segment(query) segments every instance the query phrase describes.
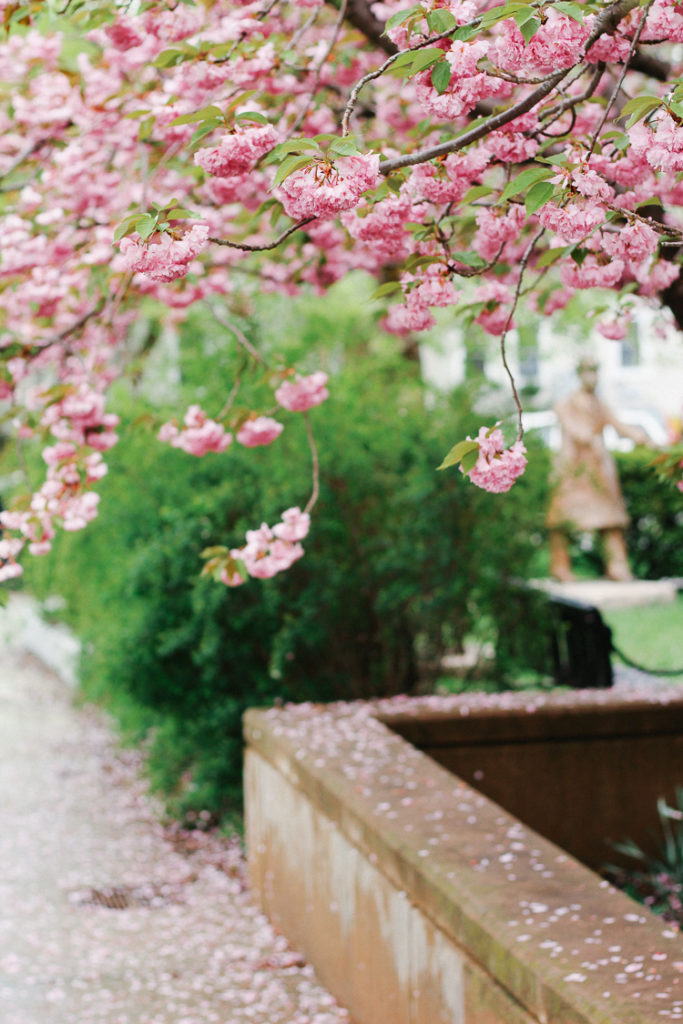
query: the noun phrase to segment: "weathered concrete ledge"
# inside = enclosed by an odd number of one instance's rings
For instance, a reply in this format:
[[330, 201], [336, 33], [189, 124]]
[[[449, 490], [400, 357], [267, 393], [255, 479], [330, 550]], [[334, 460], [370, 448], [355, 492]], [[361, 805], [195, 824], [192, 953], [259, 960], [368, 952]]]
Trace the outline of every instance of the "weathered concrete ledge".
[[[252, 883], [268, 916], [312, 962], [322, 982], [348, 1007], [356, 1024], [647, 1024], [683, 1019], [683, 944], [679, 933], [613, 888], [572, 857], [398, 735], [413, 726], [424, 733], [430, 719], [442, 731], [460, 731], [454, 746], [462, 743], [467, 725], [490, 738], [485, 722], [498, 721], [502, 737], [513, 719], [534, 743], [544, 716], [578, 744], [580, 716], [636, 722], [648, 720], [647, 740], [665, 721], [683, 723], [683, 696], [672, 690], [621, 695], [605, 691], [550, 695], [476, 695], [250, 711], [245, 717], [247, 842]], [[610, 725], [600, 742], [625, 742], [625, 732]], [[532, 790], [539, 780], [532, 776], [525, 783]], [[672, 775], [682, 766], [678, 756]]]
[[636, 580], [620, 582], [603, 579], [597, 580], [576, 580], [565, 582], [559, 582], [551, 580], [536, 580], [531, 584], [540, 589], [546, 591], [549, 595], [583, 602], [603, 610], [630, 608], [663, 603], [672, 603], [677, 599], [678, 591], [682, 588], [680, 579], [644, 580]]

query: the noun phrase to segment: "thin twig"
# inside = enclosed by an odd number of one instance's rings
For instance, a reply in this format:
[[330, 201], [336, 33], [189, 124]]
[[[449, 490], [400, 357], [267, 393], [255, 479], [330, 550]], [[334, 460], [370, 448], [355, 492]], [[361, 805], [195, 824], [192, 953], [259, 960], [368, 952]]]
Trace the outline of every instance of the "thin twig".
[[[567, 110], [575, 108], [576, 105], [583, 102], [591, 97], [595, 91], [605, 70], [605, 63], [600, 61], [597, 65], [591, 80], [583, 93], [576, 97], [568, 98], [545, 111], [541, 115], [540, 120], [544, 122], [544, 130]], [[568, 88], [575, 81], [584, 74], [586, 69], [582, 69], [579, 75], [571, 82], [566, 84]]]
[[[471, 129], [455, 139], [417, 152], [385, 161], [380, 164], [380, 173], [386, 175], [399, 168], [406, 166], [413, 166], [459, 150], [494, 131], [532, 109], [552, 91], [582, 61], [578, 61], [569, 67], [557, 71], [544, 83], [526, 97], [507, 110], [491, 117], [483, 123]], [[618, 1], [603, 11], [596, 19], [594, 27], [584, 47], [584, 53], [588, 51], [595, 41], [604, 33], [609, 33], [637, 4], [639, 0], [616, 0]]]
[[319, 497], [319, 460], [318, 453], [309, 419], [307, 411], [303, 415], [310, 450], [312, 459], [312, 469], [313, 483], [311, 495], [304, 509], [304, 513], [310, 514], [316, 503]]
[[244, 243], [239, 243], [228, 240], [210, 236], [208, 240], [213, 243], [237, 249], [243, 251], [254, 252], [271, 250], [276, 248], [292, 234], [317, 218], [311, 216], [303, 219], [291, 226], [285, 231], [272, 243], [260, 245], [252, 245]]
[[346, 15], [348, 0], [342, 0], [342, 2], [331, 38], [323, 54], [314, 70], [314, 80], [306, 104], [295, 120], [288, 134], [288, 138], [296, 132], [304, 121], [310, 109], [311, 104], [316, 94], [320, 81], [322, 70], [338, 40]]
[[521, 258], [519, 275], [511, 309], [500, 339], [500, 346], [502, 362], [510, 382], [513, 397], [517, 411], [518, 427], [517, 440], [521, 441], [524, 433], [522, 419], [523, 408], [519, 396], [513, 374], [508, 363], [505, 344], [520, 296], [523, 277], [528, 261], [536, 244], [544, 233], [545, 229], [543, 227], [533, 238]]
[[604, 110], [598, 126], [591, 140], [587, 155], [587, 159], [593, 153], [599, 137], [612, 107], [621, 89], [632, 58], [635, 52], [647, 19], [650, 10], [655, 0], [649, 0], [644, 10], [633, 38], [619, 78], [607, 104]]
[[36, 141], [32, 144], [19, 156], [13, 162], [0, 176], [0, 182], [8, 177], [27, 159], [51, 140], [47, 139], [41, 139]]
[[64, 340], [72, 334], [75, 333], [89, 321], [94, 316], [100, 313], [106, 304], [104, 297], [99, 302], [77, 320], [70, 326], [64, 329], [51, 340], [47, 342], [47, 345], [55, 344]]
[[[367, 74], [356, 83], [349, 96], [342, 120], [342, 136], [349, 135], [349, 120], [355, 108], [361, 89], [371, 81], [381, 77], [389, 67], [394, 64], [397, 59], [407, 53], [414, 52], [432, 45], [437, 42], [452, 35], [454, 30], [452, 29], [447, 32], [427, 39], [404, 50], [399, 51], [393, 54], [376, 70]], [[476, 23], [482, 19], [475, 19]]]
[[224, 405], [216, 418], [219, 421], [223, 420], [229, 413], [232, 407], [241, 385], [241, 372], [235, 375], [235, 380]]
[[218, 324], [232, 333], [236, 338], [238, 342], [252, 358], [263, 365], [266, 365], [264, 359], [258, 351], [246, 337], [244, 333], [231, 321], [224, 317], [213, 301], [206, 299], [206, 303], [211, 313]]

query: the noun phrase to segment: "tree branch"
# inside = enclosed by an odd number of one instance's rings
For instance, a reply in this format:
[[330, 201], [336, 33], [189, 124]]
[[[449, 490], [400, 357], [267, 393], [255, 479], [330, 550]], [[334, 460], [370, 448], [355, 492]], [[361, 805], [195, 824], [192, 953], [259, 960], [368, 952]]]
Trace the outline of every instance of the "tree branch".
[[213, 243], [237, 249], [243, 251], [252, 252], [267, 251], [277, 248], [287, 238], [301, 228], [315, 220], [315, 217], [307, 217], [286, 229], [276, 240], [269, 244], [257, 245], [253, 245], [245, 243], [239, 243], [228, 240], [210, 236], [207, 240]]
[[[572, 66], [559, 70], [525, 98], [507, 110], [491, 118], [486, 122], [471, 129], [457, 138], [433, 147], [380, 163], [380, 173], [386, 175], [399, 168], [406, 166], [412, 166], [461, 149], [527, 112], [543, 99], [581, 62], [578, 62]], [[596, 19], [594, 27], [584, 47], [585, 54], [602, 34], [613, 34], [620, 21], [638, 5], [639, 0], [619, 0], [603, 11]]]

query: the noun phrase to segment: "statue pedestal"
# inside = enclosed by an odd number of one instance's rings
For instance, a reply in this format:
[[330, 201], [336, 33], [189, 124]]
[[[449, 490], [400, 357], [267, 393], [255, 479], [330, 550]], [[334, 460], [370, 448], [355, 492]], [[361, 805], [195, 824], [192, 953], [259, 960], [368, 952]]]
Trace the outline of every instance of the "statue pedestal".
[[683, 581], [675, 580], [636, 580], [625, 582], [617, 582], [605, 579], [597, 580], [580, 580], [565, 582], [550, 580], [538, 580], [530, 581], [532, 585], [553, 596], [581, 602], [596, 607], [601, 610], [635, 607], [661, 603], [670, 603], [676, 600], [678, 590]]

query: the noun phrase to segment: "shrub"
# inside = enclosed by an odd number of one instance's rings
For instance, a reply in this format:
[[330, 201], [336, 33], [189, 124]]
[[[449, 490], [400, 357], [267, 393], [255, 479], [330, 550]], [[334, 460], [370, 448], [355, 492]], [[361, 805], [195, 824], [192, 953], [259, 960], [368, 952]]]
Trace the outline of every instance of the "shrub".
[[643, 448], [617, 455], [618, 468], [627, 509], [632, 520], [626, 537], [633, 571], [637, 577], [647, 579], [683, 576], [683, 512], [680, 493], [672, 482], [659, 479], [651, 467], [652, 454]]
[[[542, 458], [504, 499], [473, 488], [457, 471], [438, 473], [434, 470], [454, 441], [479, 427], [465, 392], [427, 408], [414, 365], [399, 357], [366, 352], [362, 361], [349, 361], [336, 372], [326, 410], [312, 413], [321, 455], [320, 499], [304, 558], [283, 576], [230, 589], [199, 575], [202, 549], [215, 544], [241, 544], [245, 529], [276, 520], [287, 506], [304, 503], [310, 457], [302, 422], [293, 422], [273, 447], [248, 452], [235, 445], [225, 454], [198, 460], [156, 442], [152, 431], [127, 434], [110, 456], [113, 473], [102, 482], [101, 514], [83, 535], [62, 537], [55, 553], [31, 567], [30, 581], [42, 594], [58, 591], [68, 600], [68, 615], [85, 642], [83, 678], [86, 693], [109, 702], [128, 722], [133, 736], [147, 735], [151, 777], [170, 797], [170, 810], [179, 815], [207, 808], [217, 817], [239, 806], [241, 759], [240, 716], [246, 707], [281, 700], [332, 700], [412, 691], [424, 680], [423, 664], [435, 665], [446, 648], [456, 646], [483, 621], [493, 625], [508, 603], [507, 577], [525, 577], [541, 537], [547, 466]], [[151, 415], [144, 401], [121, 391], [118, 402], [129, 421]], [[205, 388], [226, 392], [237, 362], [229, 357]], [[193, 377], [193, 338], [181, 357], [191, 400], [197, 400]]]

